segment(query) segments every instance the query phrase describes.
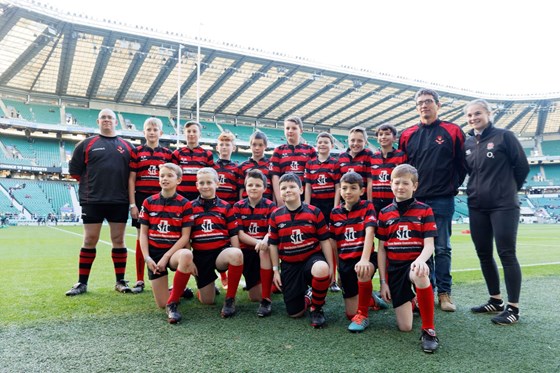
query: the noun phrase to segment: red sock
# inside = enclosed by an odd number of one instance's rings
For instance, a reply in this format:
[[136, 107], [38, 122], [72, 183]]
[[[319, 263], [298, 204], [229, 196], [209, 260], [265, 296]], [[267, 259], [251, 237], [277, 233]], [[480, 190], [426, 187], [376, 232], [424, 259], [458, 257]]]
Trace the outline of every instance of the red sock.
[[174, 303], [178, 303], [190, 278], [191, 273], [185, 273], [177, 270], [174, 277], [173, 282], [173, 287], [167, 302], [167, 304]]
[[272, 281], [273, 277], [273, 273], [272, 269], [265, 269], [261, 268], [260, 271], [261, 283], [262, 289], [261, 293], [262, 299], [270, 299], [271, 297]]
[[325, 304], [325, 300], [330, 283], [329, 280], [329, 275], [324, 277], [313, 277], [311, 285], [312, 289], [312, 302], [311, 304], [313, 308], [321, 308]]
[[420, 315], [422, 323], [422, 329], [435, 329], [434, 316], [434, 293], [431, 284], [427, 287], [422, 289], [416, 288], [417, 297], [418, 303], [418, 307], [420, 311]]
[[373, 288], [371, 280], [363, 282], [358, 281], [358, 309], [364, 316], [368, 316], [368, 312], [370, 301], [372, 298], [372, 290]]
[[243, 271], [243, 264], [238, 266], [230, 264], [228, 266], [228, 287], [226, 293], [226, 298], [234, 298], [236, 294], [237, 290]]
[[136, 251], [135, 255], [136, 263], [136, 273], [137, 281], [144, 281], [144, 273], [145, 263], [143, 255], [140, 246], [140, 242], [138, 239], [136, 242]]

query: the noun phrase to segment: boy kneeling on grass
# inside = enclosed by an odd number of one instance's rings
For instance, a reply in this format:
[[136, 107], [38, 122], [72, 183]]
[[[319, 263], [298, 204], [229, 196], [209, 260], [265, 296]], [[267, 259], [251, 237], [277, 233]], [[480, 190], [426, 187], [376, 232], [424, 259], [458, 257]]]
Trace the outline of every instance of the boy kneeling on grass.
[[[177, 187], [181, 181], [182, 171], [180, 167], [172, 163], [159, 164], [159, 183], [161, 187], [161, 192], [151, 196], [144, 200], [138, 218], [140, 225], [140, 247], [147, 266], [156, 305], [161, 308], [165, 307], [169, 323], [178, 323], [182, 317], [177, 308], [181, 296], [191, 274], [198, 274], [193, 262], [193, 254], [187, 249], [191, 228], [191, 223], [187, 200], [176, 192]], [[173, 289], [170, 294], [168, 287], [168, 275], [167, 268], [176, 271], [173, 283]]]
[[[273, 272], [273, 283], [282, 290], [288, 315], [293, 318], [300, 317], [305, 313], [308, 305], [306, 301], [309, 286], [311, 286], [310, 309], [310, 320], [313, 327], [318, 328], [323, 327], [326, 321], [322, 310], [329, 285], [334, 277], [333, 268], [333, 257], [329, 239], [329, 233], [323, 215], [319, 209], [300, 200], [303, 190], [300, 178], [292, 173], [286, 173], [280, 177], [278, 184], [283, 206], [274, 211], [271, 215], [269, 221], [270, 228], [268, 241]], [[279, 269], [279, 263], [281, 259], [281, 273]]]
[[391, 188], [395, 196], [394, 201], [379, 212], [378, 219], [378, 228], [375, 234], [380, 241], [378, 252], [378, 260], [381, 288], [381, 295], [386, 302], [391, 300], [395, 309], [398, 328], [402, 331], [411, 331], [413, 322], [412, 301], [416, 294], [422, 322], [421, 345], [424, 352], [431, 353], [437, 349], [439, 342], [434, 329], [434, 295], [429, 276], [430, 272], [427, 262], [431, 260], [434, 250], [434, 237], [438, 235], [434, 215], [429, 206], [416, 200], [413, 195], [418, 186], [418, 174], [415, 168], [407, 164], [402, 164], [394, 168], [391, 175]]

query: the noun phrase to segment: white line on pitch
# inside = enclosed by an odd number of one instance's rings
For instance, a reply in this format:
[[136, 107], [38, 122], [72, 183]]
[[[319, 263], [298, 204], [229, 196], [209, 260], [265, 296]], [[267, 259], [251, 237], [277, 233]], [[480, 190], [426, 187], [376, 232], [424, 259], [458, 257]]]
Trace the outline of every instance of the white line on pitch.
[[[81, 234], [74, 232], [58, 228], [54, 227], [49, 227], [52, 229], [53, 229], [70, 234], [78, 236], [83, 237], [83, 234]], [[101, 239], [97, 242], [100, 242], [109, 246], [110, 247], [112, 247], [112, 243], [107, 241], [101, 240]], [[132, 250], [127, 248], [127, 251], [131, 253], [135, 254], [135, 250]]]

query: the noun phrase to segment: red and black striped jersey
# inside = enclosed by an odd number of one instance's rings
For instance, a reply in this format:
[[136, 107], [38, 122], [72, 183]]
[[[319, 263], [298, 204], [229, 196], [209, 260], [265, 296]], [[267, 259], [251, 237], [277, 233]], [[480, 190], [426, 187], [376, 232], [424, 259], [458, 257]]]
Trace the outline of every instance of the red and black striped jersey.
[[199, 197], [188, 203], [190, 217], [192, 225], [190, 240], [193, 250], [212, 250], [219, 249], [231, 246], [230, 237], [236, 236], [238, 232], [238, 224], [231, 205], [217, 197], [213, 199], [206, 200]]
[[353, 158], [350, 153], [350, 148], [345, 152], [340, 154], [338, 161], [340, 175], [343, 175], [348, 172], [352, 171], [357, 173], [361, 175], [363, 179], [364, 187], [368, 186], [367, 185], [367, 179], [372, 177], [371, 172], [371, 160], [373, 153], [369, 148], [365, 148]]
[[413, 261], [419, 256], [423, 249], [425, 237], [437, 237], [437, 229], [434, 215], [432, 209], [427, 205], [418, 201], [414, 200], [401, 215], [395, 201], [386, 207], [382, 209], [378, 216], [378, 228], [376, 232], [376, 237], [381, 240], [385, 241], [385, 246], [388, 261]]
[[219, 179], [216, 195], [221, 199], [227, 202], [231, 205], [239, 201], [239, 191], [241, 175], [239, 165], [235, 161], [220, 159], [214, 164], [214, 169], [217, 171]]
[[159, 193], [151, 196], [144, 200], [143, 204], [140, 210], [138, 219], [140, 224], [148, 226], [148, 239], [150, 248], [161, 250], [169, 250], [180, 238], [182, 233], [182, 229], [191, 225], [187, 199], [176, 193], [173, 197], [165, 198]]
[[213, 167], [214, 165], [213, 156], [211, 151], [198, 146], [192, 149], [186, 146], [172, 152], [172, 161], [181, 167], [183, 172], [182, 182], [178, 185], [177, 190], [180, 194], [199, 194], [196, 185], [196, 176], [199, 169], [206, 167]]
[[[241, 173], [241, 177], [240, 184], [243, 189], [246, 176], [249, 170], [254, 169], [259, 169], [265, 175], [267, 179], [267, 183], [265, 193], [264, 191], [263, 197], [268, 199], [273, 200], [273, 196], [270, 171], [271, 167], [270, 158], [264, 157], [258, 161], [257, 161], [252, 158], [250, 158], [246, 161], [240, 164]], [[244, 191], [241, 198], [246, 198], [247, 194], [245, 190]]]
[[308, 144], [300, 143], [301, 144], [295, 145], [284, 144], [276, 147], [270, 161], [272, 166], [271, 169], [271, 175], [275, 175], [280, 177], [284, 174], [290, 172], [299, 176], [303, 185], [304, 181], [303, 176], [304, 174], [305, 166], [308, 160], [316, 158], [316, 152], [314, 148]]
[[371, 227], [375, 228], [377, 224], [374, 207], [372, 201], [361, 200], [354, 205], [349, 212], [342, 203], [332, 210], [330, 218], [330, 238], [336, 241], [338, 254], [341, 260], [346, 260], [354, 258], [360, 258], [363, 251], [365, 239], [366, 228]]
[[304, 182], [311, 185], [311, 200], [329, 200], [334, 201], [335, 193], [335, 186], [339, 183], [340, 177], [339, 168], [335, 157], [329, 156], [323, 163], [317, 158], [309, 160], [306, 164], [304, 175]]
[[384, 157], [381, 151], [375, 152], [372, 156], [372, 199], [388, 199], [390, 200], [394, 198], [390, 183], [392, 170], [398, 165], [406, 163], [406, 156], [403, 151], [393, 148], [393, 151], [387, 153], [387, 157]]
[[172, 161], [172, 152], [168, 149], [164, 147], [160, 147], [152, 148], [146, 145], [141, 145], [131, 150], [130, 171], [136, 173], [135, 190], [140, 193], [147, 194], [154, 194], [159, 192], [161, 188], [159, 184], [159, 165]]
[[[268, 232], [269, 227], [268, 220], [271, 214], [276, 208], [276, 204], [269, 199], [263, 198], [259, 202], [255, 207], [251, 207], [248, 197], [235, 203], [234, 208], [234, 212], [238, 221], [239, 230], [243, 231], [250, 236], [259, 240], [263, 239]], [[255, 248], [240, 241], [240, 249], [253, 249]]]
[[317, 207], [303, 203], [298, 209], [292, 212], [285, 206], [279, 208], [272, 212], [269, 221], [269, 236], [268, 240], [269, 244], [276, 245], [278, 249], [279, 258], [284, 261], [289, 262], [303, 262], [312, 255], [321, 251], [320, 241], [329, 240], [329, 234], [323, 214]]

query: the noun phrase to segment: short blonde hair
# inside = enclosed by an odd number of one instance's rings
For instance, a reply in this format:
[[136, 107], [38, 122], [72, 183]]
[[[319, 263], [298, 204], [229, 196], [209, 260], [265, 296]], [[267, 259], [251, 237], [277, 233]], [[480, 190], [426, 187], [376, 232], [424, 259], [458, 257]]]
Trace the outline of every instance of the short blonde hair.
[[391, 179], [402, 177], [406, 175], [410, 175], [411, 179], [414, 183], [418, 182], [418, 172], [416, 168], [408, 164], [400, 164], [394, 168], [391, 174]]
[[210, 167], [206, 167], [199, 169], [197, 172], [197, 179], [198, 181], [198, 176], [205, 175], [211, 175], [214, 179], [217, 184], [219, 181], [219, 176], [217, 172], [214, 168]]
[[182, 179], [182, 171], [181, 167], [173, 163], [165, 163], [159, 165], [159, 170], [166, 168], [172, 171], [176, 174], [178, 179]]
[[152, 125], [156, 126], [161, 132], [163, 129], [163, 125], [162, 121], [158, 118], [154, 117], [151, 117], [146, 119], [143, 125], [143, 128], [146, 129], [148, 125]]
[[221, 133], [218, 138], [217, 141], [228, 142], [232, 142], [234, 145], [235, 143], [235, 139], [236, 139], [234, 134], [228, 131]]
[[367, 142], [368, 140], [367, 130], [363, 127], [359, 126], [357, 126], [350, 129], [349, 134], [350, 135], [353, 133], [362, 133], [364, 138], [364, 141]]

